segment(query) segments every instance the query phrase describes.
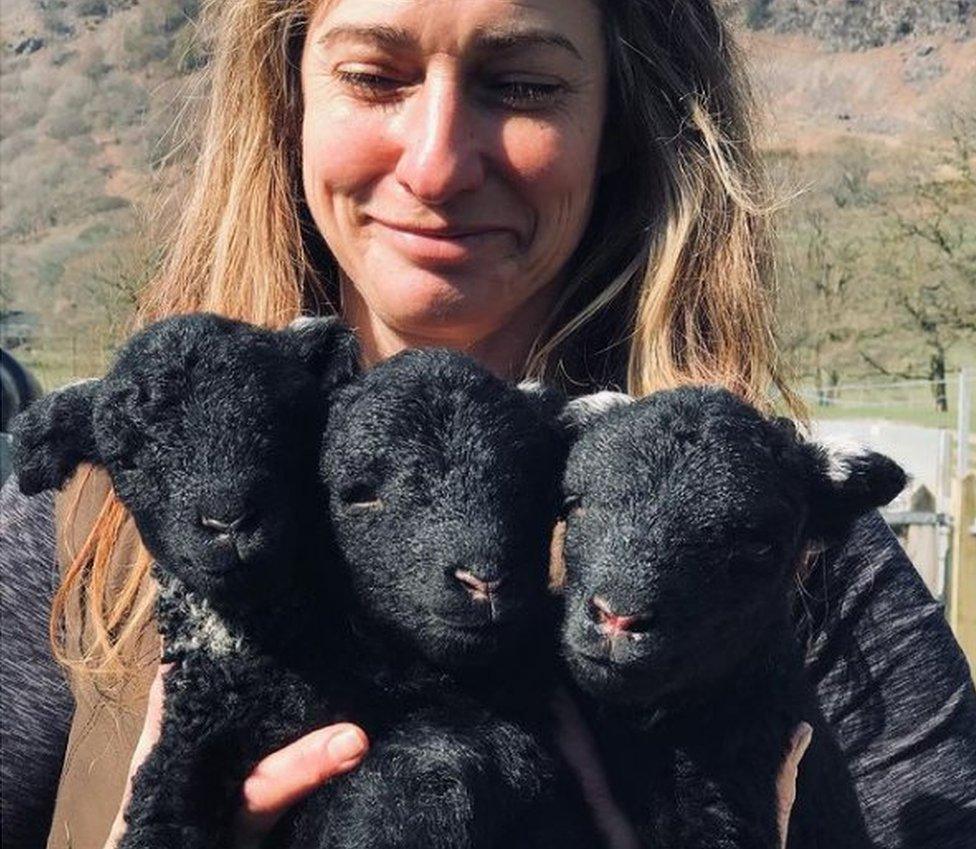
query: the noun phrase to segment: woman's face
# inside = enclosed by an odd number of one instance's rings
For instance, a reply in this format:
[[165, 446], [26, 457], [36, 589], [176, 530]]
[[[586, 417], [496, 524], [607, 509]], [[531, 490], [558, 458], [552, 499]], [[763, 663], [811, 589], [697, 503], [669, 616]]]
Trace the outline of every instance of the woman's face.
[[302, 60], [304, 189], [311, 214], [351, 285], [352, 295], [372, 318], [403, 336], [468, 347], [500, 330], [527, 305], [551, 298], [558, 289], [560, 272], [581, 238], [593, 201], [605, 104], [606, 77], [598, 5], [586, 0], [325, 0], [311, 20]]

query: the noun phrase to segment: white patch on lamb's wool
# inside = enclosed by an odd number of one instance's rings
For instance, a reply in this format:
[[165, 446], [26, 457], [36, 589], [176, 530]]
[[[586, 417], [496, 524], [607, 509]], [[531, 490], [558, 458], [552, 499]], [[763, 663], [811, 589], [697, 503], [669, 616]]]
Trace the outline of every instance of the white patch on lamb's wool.
[[580, 426], [584, 426], [613, 409], [633, 403], [635, 399], [631, 396], [624, 393], [609, 391], [603, 391], [575, 398], [567, 403], [561, 417], [568, 423]]
[[288, 329], [292, 331], [300, 332], [322, 320], [321, 317], [304, 315], [296, 318], [289, 323]]
[[839, 439], [823, 441], [819, 443], [825, 454], [828, 462], [826, 472], [827, 476], [833, 483], [841, 484], [847, 481], [850, 477], [852, 469], [859, 458], [872, 453], [871, 449], [862, 443], [851, 440], [843, 440]]
[[243, 636], [235, 633], [206, 599], [190, 591], [176, 578], [167, 575], [167, 579], [159, 581], [159, 593], [164, 598], [176, 602], [181, 613], [177, 632], [166, 646], [169, 652], [177, 655], [186, 652], [205, 651], [216, 658], [242, 654], [246, 650]]
[[243, 638], [239, 635], [235, 635], [220, 616], [204, 598], [189, 599], [185, 608], [187, 615], [187, 625], [192, 633], [191, 641], [199, 648], [207, 651], [215, 657], [222, 657], [243, 652]]
[[529, 379], [519, 382], [517, 385], [518, 390], [530, 395], [540, 395], [544, 393], [545, 389], [543, 384], [539, 380], [533, 379]]
[[88, 384], [96, 383], [100, 381], [100, 378], [81, 378], [62, 385], [58, 391], [63, 391], [69, 389], [76, 388]]

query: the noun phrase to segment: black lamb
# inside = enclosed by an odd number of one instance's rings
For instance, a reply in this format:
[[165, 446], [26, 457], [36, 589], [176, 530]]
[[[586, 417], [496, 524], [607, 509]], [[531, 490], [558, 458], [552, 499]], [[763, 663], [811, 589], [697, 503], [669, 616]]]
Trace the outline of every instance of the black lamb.
[[872, 451], [834, 452], [801, 439], [788, 419], [768, 420], [730, 393], [716, 388], [684, 388], [658, 393], [636, 402], [603, 394], [571, 403], [566, 415], [581, 428], [565, 471], [567, 525], [565, 539], [566, 588], [562, 648], [603, 752], [614, 797], [631, 818], [643, 846], [711, 849], [774, 849], [779, 846], [775, 783], [792, 731], [802, 719], [814, 726], [813, 740], [802, 762], [789, 830], [790, 849], [843, 849], [870, 846], [847, 767], [804, 674], [803, 658], [790, 622], [798, 573], [810, 552], [840, 540], [856, 517], [891, 500], [904, 487], [905, 475], [893, 461]]
[[[347, 717], [366, 727], [372, 750], [359, 769], [332, 782], [281, 826], [273, 841], [298, 847], [567, 847], [591, 845], [577, 790], [556, 760], [547, 701], [551, 693], [555, 611], [546, 590], [548, 543], [556, 514], [564, 439], [551, 423], [559, 401], [536, 389], [525, 393], [496, 379], [467, 358], [447, 352], [406, 352], [356, 380], [356, 347], [350, 332], [328, 319], [277, 333], [203, 314], [165, 320], [131, 339], [106, 378], [69, 387], [36, 403], [18, 422], [16, 456], [23, 490], [60, 486], [80, 461], [105, 466], [155, 560], [165, 657], [179, 662], [166, 678], [162, 737], [135, 778], [122, 849], [229, 846], [242, 782], [259, 757], [319, 725]], [[320, 440], [328, 410], [328, 438]]]
[[323, 674], [333, 650], [327, 563], [323, 563], [316, 463], [329, 391], [357, 372], [357, 349], [351, 333], [334, 320], [313, 320], [277, 333], [208, 314], [170, 318], [149, 327], [128, 341], [105, 378], [78, 383], [40, 399], [16, 420], [14, 457], [21, 488], [27, 493], [61, 486], [80, 462], [107, 468], [115, 491], [130, 512], [151, 555], [159, 588], [156, 612], [167, 658], [178, 662], [165, 679], [165, 712], [160, 740], [135, 777], [121, 849], [167, 849], [229, 846], [243, 780], [262, 755], [333, 719], [335, 708], [321, 698]]
[[287, 830], [286, 843], [332, 849], [534, 849], [594, 845], [579, 791], [557, 757], [550, 706], [555, 666], [556, 608], [547, 588], [550, 537], [558, 514], [560, 478], [566, 439], [554, 423], [561, 401], [537, 389], [519, 389], [495, 377], [462, 354], [441, 350], [410, 350], [394, 356], [336, 393], [330, 410], [321, 466], [333, 532], [347, 585], [350, 646], [348, 680], [356, 682], [350, 717], [365, 729], [372, 745], [361, 766], [323, 786]]

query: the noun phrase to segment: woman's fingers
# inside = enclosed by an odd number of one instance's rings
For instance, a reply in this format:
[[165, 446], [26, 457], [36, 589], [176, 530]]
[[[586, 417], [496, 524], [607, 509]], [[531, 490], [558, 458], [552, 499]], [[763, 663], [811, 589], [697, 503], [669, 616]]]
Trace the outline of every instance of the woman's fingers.
[[149, 692], [146, 713], [142, 730], [131, 759], [123, 796], [104, 849], [114, 849], [120, 840], [125, 829], [124, 813], [131, 796], [133, 775], [146, 758], [160, 736], [163, 710], [164, 687], [163, 678], [173, 664], [160, 664], [157, 671]]
[[794, 730], [786, 757], [777, 778], [778, 822], [782, 848], [786, 847], [790, 814], [796, 797], [796, 786], [799, 764], [811, 741], [813, 731], [812, 726], [805, 722], [801, 722]]
[[345, 772], [357, 765], [368, 750], [368, 741], [364, 732], [354, 724], [341, 723], [314, 731], [262, 760], [255, 768], [243, 785], [243, 801], [238, 830], [242, 845], [254, 842], [256, 838], [268, 832], [285, 811], [334, 776]]

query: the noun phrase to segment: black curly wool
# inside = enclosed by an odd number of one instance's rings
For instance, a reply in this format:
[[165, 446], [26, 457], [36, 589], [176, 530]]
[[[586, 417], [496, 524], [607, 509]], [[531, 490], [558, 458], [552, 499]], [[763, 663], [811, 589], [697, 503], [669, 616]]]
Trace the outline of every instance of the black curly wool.
[[508, 386], [465, 357], [448, 351], [418, 350], [397, 354], [336, 394], [327, 427], [321, 467], [331, 523], [347, 585], [351, 640], [347, 682], [356, 682], [351, 716], [369, 735], [371, 748], [362, 765], [322, 787], [286, 829], [285, 843], [325, 849], [569, 847], [593, 845], [580, 794], [554, 754], [553, 723], [548, 704], [552, 692], [554, 612], [546, 587], [551, 531], [558, 511], [558, 478], [564, 456], [564, 438], [553, 426], [552, 401], [543, 393]]
[[14, 458], [23, 492], [60, 486], [80, 461], [104, 466], [154, 559], [159, 588], [157, 615], [167, 658], [178, 662], [165, 679], [165, 713], [159, 742], [135, 776], [121, 849], [229, 846], [233, 817], [238, 809], [241, 783], [259, 757], [333, 718], [335, 709], [320, 698], [331, 636], [328, 561], [321, 560], [321, 529], [316, 462], [328, 391], [356, 371], [357, 350], [351, 333], [335, 321], [323, 320], [275, 333], [209, 314], [170, 318], [139, 333], [122, 349], [107, 377], [71, 386], [40, 399], [14, 422]]
[[440, 351], [402, 353], [357, 380], [356, 347], [348, 329], [325, 319], [276, 333], [207, 315], [167, 319], [131, 339], [106, 377], [67, 388], [40, 401], [16, 422], [16, 461], [25, 492], [59, 486], [82, 460], [105, 467], [156, 562], [157, 612], [166, 658], [177, 662], [165, 679], [165, 711], [160, 739], [134, 779], [121, 849], [229, 848], [243, 780], [260, 758], [312, 729], [345, 718], [364, 726], [372, 749], [357, 770], [335, 779], [282, 823], [273, 841], [291, 847], [569, 847], [590, 845], [579, 793], [556, 757], [548, 705], [554, 672], [554, 605], [547, 592], [548, 544], [555, 519], [565, 439], [552, 423], [558, 399], [506, 385], [461, 355]]
[[890, 460], [873, 452], [833, 453], [800, 439], [786, 420], [767, 420], [731, 394], [719, 389], [685, 387], [594, 412], [585, 401], [573, 402], [583, 426], [567, 462], [564, 484], [569, 506], [565, 544], [567, 579], [563, 651], [596, 731], [614, 794], [647, 846], [773, 849], [778, 846], [775, 781], [793, 729], [803, 719], [814, 727], [813, 741], [802, 762], [789, 832], [790, 849], [840, 849], [870, 846], [850, 775], [803, 672], [802, 654], [794, 639], [790, 611], [797, 570], [807, 546], [827, 544], [845, 533], [856, 517], [892, 499], [905, 483], [904, 473]]

